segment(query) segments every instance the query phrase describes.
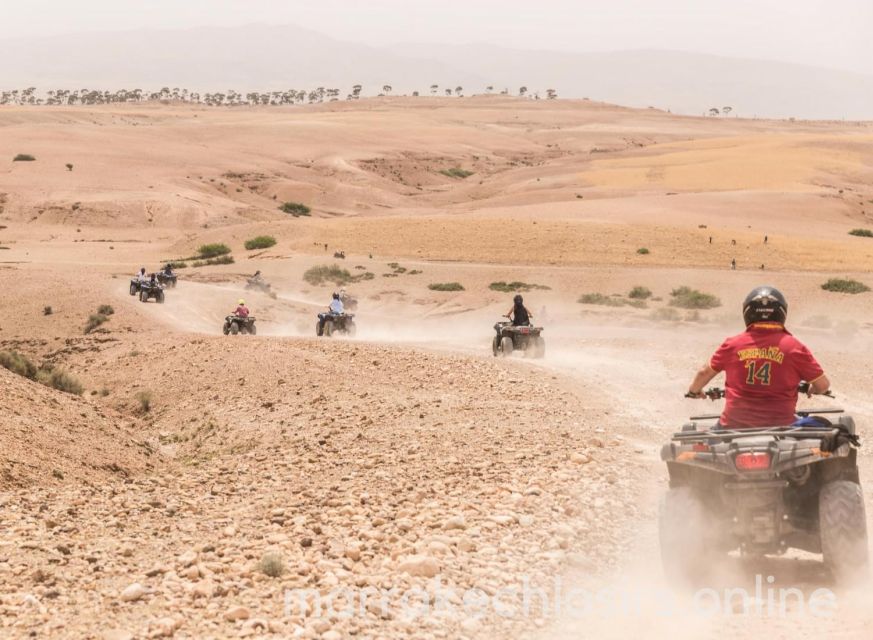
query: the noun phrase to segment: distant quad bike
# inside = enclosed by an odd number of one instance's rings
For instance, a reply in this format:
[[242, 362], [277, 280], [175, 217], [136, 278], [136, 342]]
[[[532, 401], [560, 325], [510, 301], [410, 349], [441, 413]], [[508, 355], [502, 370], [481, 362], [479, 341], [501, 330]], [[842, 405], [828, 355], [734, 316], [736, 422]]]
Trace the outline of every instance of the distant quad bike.
[[[320, 337], [330, 337], [335, 334], [339, 333], [354, 337], [356, 332], [356, 326], [354, 322], [354, 314], [338, 314], [324, 313], [319, 315], [319, 320], [316, 325], [316, 335]], [[323, 317], [324, 323], [321, 322]]]
[[177, 275], [174, 273], [158, 272], [156, 275], [158, 282], [165, 287], [174, 288], [177, 286]]
[[230, 315], [225, 318], [225, 322], [223, 326], [223, 334], [228, 335], [247, 334], [256, 335], [256, 331], [255, 318], [250, 316], [245, 318], [233, 315]]
[[165, 300], [164, 287], [159, 283], [144, 282], [140, 284], [139, 291], [139, 298], [142, 303], [148, 302], [149, 299], [154, 298], [157, 303], [163, 304]]
[[508, 321], [501, 321], [493, 325], [496, 333], [492, 341], [492, 352], [495, 357], [512, 355], [513, 351], [523, 351], [526, 356], [536, 358], [543, 358], [545, 354], [545, 342], [542, 335], [543, 328], [530, 325], [517, 326]]
[[246, 290], [254, 290], [262, 292], [274, 299], [277, 297], [276, 293], [272, 291], [270, 284], [259, 278], [249, 278], [245, 287]]
[[[857, 463], [858, 438], [853, 418], [842, 414], [834, 424], [823, 415], [843, 413], [842, 409], [823, 409], [798, 412], [803, 426], [781, 426], [747, 429], [720, 429], [717, 424], [703, 425], [699, 422], [717, 419], [717, 415], [694, 416], [662, 449], [661, 456], [669, 470], [670, 487], [661, 504], [659, 526], [662, 562], [668, 578], [681, 584], [694, 585], [705, 579], [707, 565], [717, 564], [722, 554], [738, 550], [742, 556], [782, 555], [791, 547], [823, 555], [823, 561], [839, 584], [851, 584], [863, 579], [868, 571], [868, 549], [865, 508]], [[724, 397], [724, 390], [715, 388], [705, 392], [712, 400]], [[799, 390], [804, 393], [809, 387], [804, 382]]]

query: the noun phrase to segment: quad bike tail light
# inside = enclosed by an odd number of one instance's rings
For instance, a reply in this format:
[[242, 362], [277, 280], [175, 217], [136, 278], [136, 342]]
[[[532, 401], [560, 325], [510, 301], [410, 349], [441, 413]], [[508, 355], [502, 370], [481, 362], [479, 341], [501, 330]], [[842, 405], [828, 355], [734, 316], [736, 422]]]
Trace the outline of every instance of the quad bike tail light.
[[735, 464], [737, 469], [743, 471], [758, 471], [770, 469], [771, 459], [771, 455], [767, 452], [747, 452], [738, 454], [735, 459]]

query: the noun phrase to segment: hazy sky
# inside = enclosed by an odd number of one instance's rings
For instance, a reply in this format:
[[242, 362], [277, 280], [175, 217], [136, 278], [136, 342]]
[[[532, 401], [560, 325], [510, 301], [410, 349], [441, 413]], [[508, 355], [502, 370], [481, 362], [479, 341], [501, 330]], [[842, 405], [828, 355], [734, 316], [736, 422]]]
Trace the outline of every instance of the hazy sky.
[[305, 26], [341, 39], [377, 44], [416, 42], [485, 42], [525, 48], [589, 51], [653, 48], [680, 50], [787, 61], [873, 73], [873, 0], [0, 0], [0, 38], [99, 30], [239, 25], [256, 22]]

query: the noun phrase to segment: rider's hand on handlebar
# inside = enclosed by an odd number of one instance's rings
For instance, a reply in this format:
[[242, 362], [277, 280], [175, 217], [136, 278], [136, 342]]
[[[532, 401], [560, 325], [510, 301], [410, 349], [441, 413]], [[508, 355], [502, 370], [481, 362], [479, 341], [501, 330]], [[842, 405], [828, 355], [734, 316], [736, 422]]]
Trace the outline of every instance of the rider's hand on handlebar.
[[699, 399], [705, 399], [708, 397], [707, 394], [702, 391], [693, 391], [689, 390], [685, 395], [686, 398]]

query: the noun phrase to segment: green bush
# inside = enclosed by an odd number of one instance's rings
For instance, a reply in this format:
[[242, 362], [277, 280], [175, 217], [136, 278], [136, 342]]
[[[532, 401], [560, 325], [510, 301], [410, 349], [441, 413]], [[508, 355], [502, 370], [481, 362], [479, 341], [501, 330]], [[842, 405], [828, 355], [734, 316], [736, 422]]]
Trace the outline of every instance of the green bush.
[[88, 334], [92, 332], [96, 329], [103, 324], [108, 321], [109, 318], [105, 315], [99, 313], [90, 315], [86, 324], [84, 328], [84, 333]]
[[74, 377], [70, 374], [60, 369], [53, 368], [49, 370], [41, 369], [37, 374], [37, 380], [43, 384], [57, 390], [75, 395], [82, 395], [84, 388], [82, 384]]
[[199, 260], [192, 263], [192, 267], [196, 268], [205, 266], [220, 265], [234, 264], [235, 262], [234, 258], [229, 255], [225, 255], [216, 258], [212, 258], [205, 260]]
[[114, 314], [114, 308], [110, 305], [103, 304], [98, 307], [97, 313], [105, 316], [109, 316]]
[[637, 249], [637, 254], [643, 255], [647, 255], [650, 254], [650, 250], [647, 248], [644, 247]]
[[831, 278], [821, 286], [822, 289], [827, 291], [852, 294], [857, 294], [870, 291], [870, 288], [866, 285], [856, 280], [848, 279]]
[[636, 286], [632, 288], [628, 295], [629, 298], [637, 300], [645, 300], [649, 299], [652, 295], [651, 290], [645, 287], [641, 286]]
[[309, 216], [312, 210], [306, 205], [301, 203], [289, 201], [290, 202], [285, 202], [279, 206], [279, 209], [284, 212], [293, 215], [294, 217], [305, 216]]
[[152, 398], [152, 392], [147, 390], [143, 390], [136, 393], [135, 397], [140, 406], [141, 411], [145, 413], [149, 412], [151, 408]]
[[220, 243], [215, 243], [211, 244], [206, 244], [201, 246], [198, 250], [198, 258], [203, 259], [207, 259], [229, 254], [231, 253], [231, 249], [227, 245]]
[[270, 577], [275, 578], [279, 577], [285, 573], [285, 566], [281, 554], [278, 552], [266, 552], [259, 561], [257, 567], [258, 571]]
[[165, 262], [170, 266], [171, 269], [183, 269], [188, 267], [188, 265], [185, 261], [179, 260]]
[[578, 303], [584, 304], [617, 307], [623, 306], [628, 302], [623, 299], [609, 296], [599, 293], [591, 293], [581, 295], [578, 300]]
[[245, 241], [244, 245], [246, 250], [266, 249], [276, 245], [276, 240], [273, 236], [263, 235]]
[[535, 290], [550, 290], [551, 288], [547, 286], [536, 284], [532, 284], [518, 281], [508, 282], [499, 281], [497, 282], [493, 282], [489, 285], [489, 289], [505, 293], [524, 292]]
[[453, 178], [457, 178], [464, 179], [474, 174], [474, 172], [463, 169], [459, 167], [455, 167], [449, 169], [441, 170], [440, 173], [448, 177]]
[[50, 306], [45, 306], [43, 310], [43, 312], [44, 316], [48, 316], [53, 314], [53, 308]]
[[33, 155], [27, 154], [17, 154], [13, 159], [14, 162], [26, 161], [27, 162], [34, 161], [37, 159]]
[[328, 283], [332, 283], [338, 285], [344, 285], [354, 281], [355, 279], [348, 270], [342, 268], [337, 265], [321, 265], [309, 268], [303, 275], [303, 279], [308, 283], [314, 286], [319, 286]]
[[428, 289], [435, 291], [447, 292], [464, 291], [464, 287], [458, 282], [450, 282], [448, 283], [432, 283], [428, 285]]
[[859, 229], [854, 229], [848, 232], [850, 235], [862, 237], [873, 237], [873, 230], [868, 229], [864, 228], [857, 228]]
[[711, 294], [704, 293], [686, 286], [683, 286], [672, 291], [670, 305], [676, 307], [687, 309], [709, 309], [721, 306], [720, 299]]
[[0, 351], [0, 366], [1, 366], [16, 374], [34, 380], [38, 371], [36, 365], [25, 356], [15, 351]]

